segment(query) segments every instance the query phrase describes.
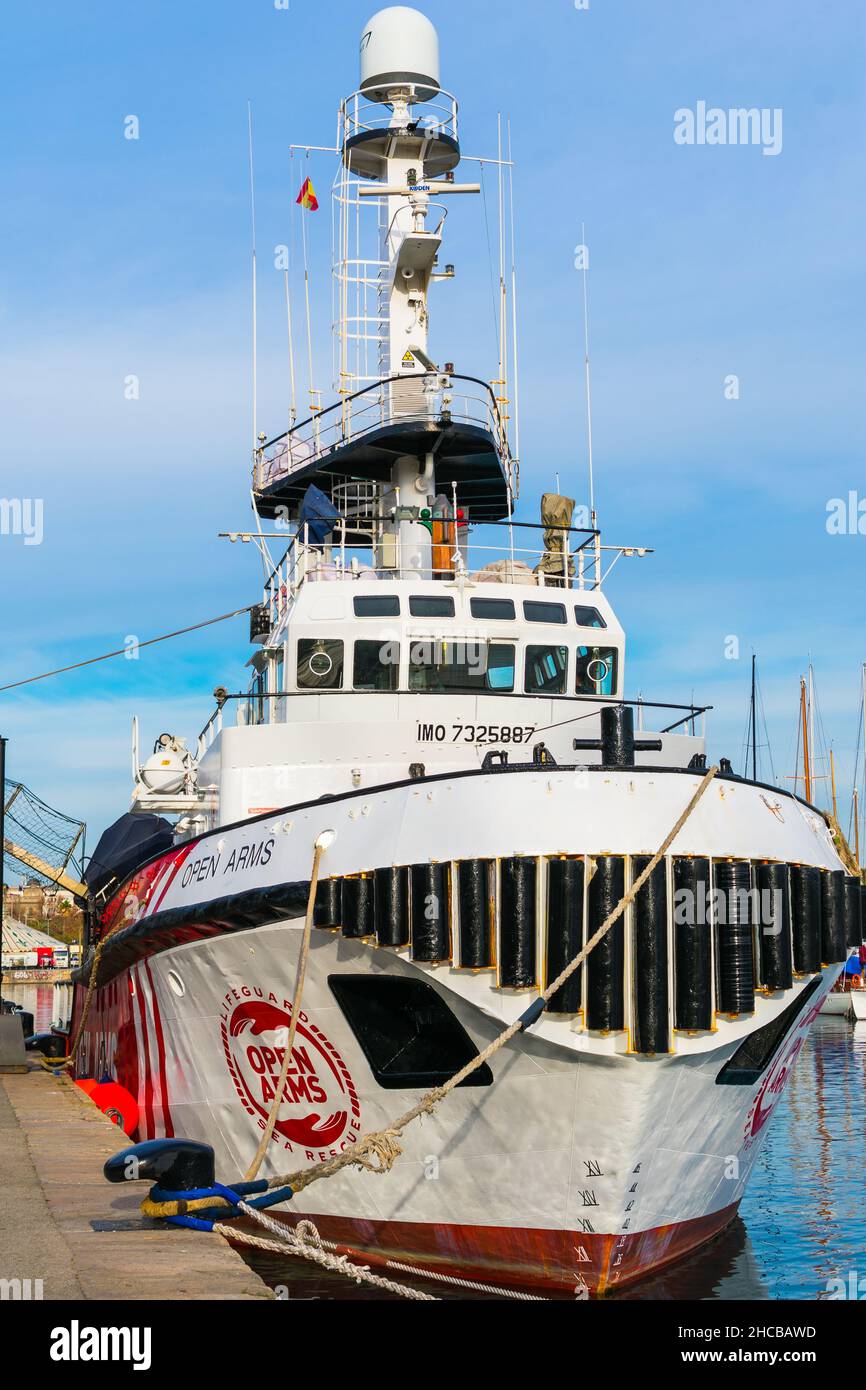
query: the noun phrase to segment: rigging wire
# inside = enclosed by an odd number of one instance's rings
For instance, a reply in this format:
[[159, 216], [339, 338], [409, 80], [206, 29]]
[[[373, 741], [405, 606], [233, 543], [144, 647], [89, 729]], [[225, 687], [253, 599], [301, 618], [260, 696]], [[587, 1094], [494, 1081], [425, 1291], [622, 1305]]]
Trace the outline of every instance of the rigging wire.
[[853, 793], [857, 788], [861, 748], [861, 741], [864, 724], [864, 697], [861, 693], [861, 698], [858, 719], [858, 731], [852, 781], [852, 794], [848, 825], [848, 839], [850, 844], [854, 828], [854, 811], [855, 799]]
[[251, 103], [248, 99], [248, 147], [251, 211], [252, 255], [252, 438], [253, 458], [255, 459], [258, 438], [257, 431], [257, 258], [253, 150], [253, 137]]
[[587, 413], [587, 428], [588, 462], [591, 526], [595, 527], [596, 519], [594, 477], [593, 438], [591, 394], [590, 347], [588, 297], [588, 258], [584, 223], [581, 225], [581, 246], [583, 253], [583, 307], [585, 362], [585, 382]]
[[519, 374], [517, 296], [517, 257], [516, 244], [511, 124], [509, 118], [507, 125], [508, 174], [509, 186], [511, 257], [512, 301], [512, 348], [514, 391], [514, 457], [519, 465], [520, 457], [520, 407]]
[[494, 331], [494, 338], [498, 357], [501, 357], [501, 349], [499, 333], [499, 319], [497, 311], [497, 299], [494, 281], [493, 258], [487, 198], [485, 165], [483, 159], [480, 163], [480, 177], [488, 257], [488, 264]]
[[756, 689], [757, 703], [765, 738], [765, 743], [757, 748], [766, 747], [769, 761], [772, 784], [776, 784], [776, 774], [766, 712], [760, 678], [756, 672]]
[[[113, 658], [126, 655], [129, 649], [124, 647], [116, 650], [0, 686], [1, 693], [86, 667]], [[138, 650], [200, 630], [251, 612], [258, 605], [247, 606], [205, 621], [137, 643]]]

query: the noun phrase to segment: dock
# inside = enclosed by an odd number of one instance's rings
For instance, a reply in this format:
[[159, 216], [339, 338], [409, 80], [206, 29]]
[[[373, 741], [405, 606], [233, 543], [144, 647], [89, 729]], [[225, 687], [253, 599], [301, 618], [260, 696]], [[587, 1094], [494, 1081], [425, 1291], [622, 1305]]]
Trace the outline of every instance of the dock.
[[275, 1295], [221, 1236], [163, 1226], [140, 1216], [139, 1203], [148, 1190], [145, 1183], [111, 1186], [102, 1175], [104, 1160], [131, 1142], [70, 1080], [43, 1070], [34, 1060], [26, 1074], [0, 1074], [0, 1233], [0, 1282], [4, 1290], [18, 1286], [5, 1281], [21, 1281], [22, 1291], [3, 1295], [51, 1300], [272, 1300]]

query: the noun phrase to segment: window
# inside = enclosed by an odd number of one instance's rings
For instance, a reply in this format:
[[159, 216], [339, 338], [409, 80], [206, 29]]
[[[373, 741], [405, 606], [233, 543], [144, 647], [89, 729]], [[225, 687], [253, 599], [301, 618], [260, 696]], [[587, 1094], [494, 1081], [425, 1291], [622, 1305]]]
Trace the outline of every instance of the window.
[[576, 694], [613, 696], [616, 692], [617, 678], [617, 649], [598, 647], [579, 647], [577, 651], [576, 674]]
[[560, 646], [533, 645], [526, 648], [525, 677], [525, 689], [527, 693], [556, 695], [566, 693], [567, 681], [568, 648]]
[[455, 617], [455, 603], [453, 598], [428, 595], [410, 596], [409, 602], [410, 614], [414, 617]]
[[400, 601], [397, 595], [386, 595], [384, 596], [355, 596], [354, 601], [354, 613], [356, 617], [400, 617]]
[[576, 606], [574, 611], [577, 624], [582, 627], [597, 628], [601, 629], [606, 628], [607, 624], [597, 609], [592, 607]]
[[400, 651], [399, 643], [387, 640], [355, 641], [354, 650], [354, 666], [353, 681], [355, 689], [370, 691], [394, 691], [398, 689], [399, 681]]
[[565, 605], [560, 603], [526, 601], [523, 605], [524, 617], [527, 622], [551, 624], [566, 624], [567, 618]]
[[341, 689], [343, 684], [344, 645], [342, 640], [328, 639], [301, 639], [298, 643], [297, 672], [297, 684], [301, 690], [321, 689]]
[[411, 641], [409, 655], [409, 690], [431, 693], [466, 693], [489, 691], [512, 692], [515, 680], [515, 646], [510, 643], [459, 641], [453, 642], [434, 639], [419, 639]]
[[470, 610], [472, 617], [491, 620], [514, 620], [516, 616], [514, 602], [508, 599], [490, 598], [470, 598]]

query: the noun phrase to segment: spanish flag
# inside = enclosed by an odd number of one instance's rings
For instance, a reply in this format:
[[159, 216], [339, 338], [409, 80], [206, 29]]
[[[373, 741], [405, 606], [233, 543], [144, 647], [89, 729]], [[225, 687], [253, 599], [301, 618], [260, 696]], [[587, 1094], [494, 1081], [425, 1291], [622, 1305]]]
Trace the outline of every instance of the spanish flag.
[[302, 186], [297, 200], [297, 204], [310, 211], [318, 211], [319, 205], [311, 180], [306, 178]]

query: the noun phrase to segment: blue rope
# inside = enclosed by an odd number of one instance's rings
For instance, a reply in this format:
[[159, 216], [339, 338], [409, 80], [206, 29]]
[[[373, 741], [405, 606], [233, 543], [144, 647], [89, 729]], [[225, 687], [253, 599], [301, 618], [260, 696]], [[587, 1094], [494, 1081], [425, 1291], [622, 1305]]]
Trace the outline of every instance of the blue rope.
[[[266, 1179], [240, 1183], [231, 1188], [218, 1183], [206, 1188], [173, 1191], [154, 1186], [149, 1193], [150, 1199], [155, 1202], [189, 1201], [220, 1197], [230, 1204], [228, 1210], [218, 1207], [202, 1209], [202, 1215], [173, 1215], [160, 1218], [170, 1224], [208, 1232], [212, 1231], [216, 1220], [223, 1221], [236, 1219], [244, 1214], [238, 1206], [243, 1198], [251, 1197], [246, 1204], [259, 1210], [270, 1207], [291, 1199], [294, 1193], [290, 1186], [269, 1191]], [[252, 1197], [253, 1192], [261, 1195]]]

